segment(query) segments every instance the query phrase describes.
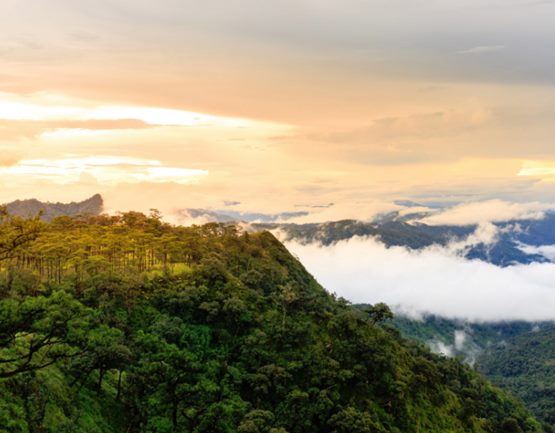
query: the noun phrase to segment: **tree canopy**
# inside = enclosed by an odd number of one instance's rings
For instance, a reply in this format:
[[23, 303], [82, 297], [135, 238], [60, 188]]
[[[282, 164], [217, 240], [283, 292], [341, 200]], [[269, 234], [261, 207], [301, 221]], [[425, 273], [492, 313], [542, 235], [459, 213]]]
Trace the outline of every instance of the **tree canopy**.
[[[398, 333], [381, 324], [392, 315], [382, 303], [362, 312], [325, 291], [292, 255], [268, 232], [248, 234], [234, 226], [218, 224], [180, 228], [163, 223], [155, 211], [150, 216], [132, 212], [116, 216], [62, 217], [43, 224], [23, 242], [18, 241], [0, 263], [0, 432], [143, 432], [342, 433], [351, 432], [539, 432], [544, 431], [524, 407], [459, 362], [436, 356], [417, 344], [408, 343]], [[19, 223], [33, 227], [38, 221], [21, 221], [6, 216], [1, 222], [2, 245], [13, 245]]]

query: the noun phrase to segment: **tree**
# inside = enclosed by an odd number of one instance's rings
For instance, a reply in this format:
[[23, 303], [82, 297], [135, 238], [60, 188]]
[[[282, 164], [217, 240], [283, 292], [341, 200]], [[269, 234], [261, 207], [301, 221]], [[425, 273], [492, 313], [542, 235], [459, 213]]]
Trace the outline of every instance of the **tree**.
[[40, 220], [40, 214], [31, 219], [24, 219], [20, 217], [10, 215], [5, 206], [0, 206], [0, 261], [6, 260], [14, 257], [20, 248], [26, 244], [37, 238], [42, 228], [42, 224]]
[[83, 354], [74, 361], [73, 370], [79, 372], [75, 381], [86, 379], [94, 370], [98, 371], [98, 378], [96, 386], [96, 393], [100, 394], [104, 377], [108, 371], [116, 369], [119, 373], [116, 398], [119, 399], [121, 392], [121, 379], [122, 371], [131, 360], [132, 356], [131, 350], [126, 346], [124, 333], [119, 329], [110, 327], [102, 324], [89, 330], [86, 336], [87, 340], [84, 344], [85, 349]]
[[332, 433], [350, 433], [354, 432], [361, 433], [375, 433], [386, 432], [377, 422], [373, 420], [369, 413], [360, 411], [352, 407], [347, 407], [347, 408], [337, 413], [330, 418], [329, 424], [332, 429]]
[[80, 353], [79, 349], [74, 347], [72, 343], [79, 339], [80, 331], [84, 326], [85, 308], [77, 301], [63, 291], [57, 291], [47, 297], [42, 296], [28, 297], [21, 302], [12, 299], [0, 300], [0, 378], [9, 378], [22, 373], [39, 370], [55, 363], [60, 360], [73, 357]]
[[388, 306], [384, 303], [377, 303], [368, 309], [368, 314], [370, 318], [371, 323], [375, 325], [376, 324], [388, 320], [393, 319], [394, 315]]

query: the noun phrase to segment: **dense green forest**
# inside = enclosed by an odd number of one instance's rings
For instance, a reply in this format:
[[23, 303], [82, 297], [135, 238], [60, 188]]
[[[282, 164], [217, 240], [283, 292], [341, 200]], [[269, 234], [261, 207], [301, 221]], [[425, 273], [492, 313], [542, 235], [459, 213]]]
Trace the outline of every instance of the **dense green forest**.
[[216, 224], [180, 228], [163, 223], [155, 210], [148, 216], [132, 211], [118, 216], [60, 217], [48, 223], [12, 217], [2, 210], [0, 220], [0, 432], [80, 432], [85, 433], [136, 432], [342, 433], [409, 432], [543, 432], [542, 428], [519, 402], [496, 388], [458, 361], [435, 355], [421, 345], [405, 341], [396, 330], [383, 325], [390, 312], [383, 304], [359, 310], [327, 293], [270, 233], [245, 234], [233, 226]]
[[543, 324], [541, 328], [536, 328], [528, 332], [520, 334], [498, 344], [483, 353], [479, 360], [479, 369], [495, 383], [521, 398], [534, 413], [539, 418], [555, 427], [555, 326]]
[[431, 315], [427, 315], [417, 320], [404, 316], [395, 316], [392, 324], [404, 334], [424, 343], [434, 339], [439, 339], [447, 344], [454, 344], [454, 334], [457, 330], [461, 330], [465, 331], [477, 346], [482, 349], [508, 339], [533, 330], [538, 326], [546, 326], [545, 322], [537, 324], [532, 322], [518, 321], [482, 322], [469, 322], [465, 320], [451, 319], [439, 316]]
[[[471, 364], [495, 384], [521, 399], [537, 418], [548, 424], [550, 430], [555, 429], [555, 324], [551, 322], [540, 322], [536, 323], [516, 321], [485, 323], [472, 323], [430, 315], [418, 320], [397, 315], [390, 324], [400, 331], [406, 337], [421, 342], [437, 350], [441, 347], [449, 350], [450, 355]], [[464, 341], [455, 342], [457, 334], [464, 334]]]

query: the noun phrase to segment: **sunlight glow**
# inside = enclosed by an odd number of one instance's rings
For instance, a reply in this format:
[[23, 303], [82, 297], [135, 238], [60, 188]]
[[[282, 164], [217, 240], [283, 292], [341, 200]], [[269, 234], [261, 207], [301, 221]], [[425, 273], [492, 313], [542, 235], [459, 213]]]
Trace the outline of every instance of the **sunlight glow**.
[[179, 110], [147, 107], [123, 106], [101, 106], [93, 110], [87, 111], [79, 118], [83, 120], [99, 120], [136, 119], [141, 120], [150, 125], [171, 126], [200, 126], [247, 127], [253, 123], [244, 119], [228, 118], [208, 115], [200, 113]]
[[0, 176], [20, 176], [30, 180], [36, 180], [45, 181], [57, 184], [71, 184], [80, 182], [82, 174], [91, 175], [99, 184], [140, 183], [144, 182], [157, 183], [174, 183], [184, 185], [198, 183], [201, 178], [208, 175], [208, 171], [181, 167], [172, 167], [164, 166], [160, 161], [135, 158], [108, 156], [97, 156], [99, 157], [22, 160], [16, 165], [0, 168]]
[[106, 136], [114, 136], [117, 132], [113, 130], [104, 130], [77, 128], [60, 128], [58, 129], [48, 130], [41, 133], [40, 137], [46, 140], [51, 139], [74, 139], [91, 137]]
[[526, 161], [521, 169], [518, 173], [518, 176], [527, 176], [545, 178], [550, 178], [555, 177], [555, 162]]
[[253, 126], [256, 122], [244, 119], [210, 115], [195, 112], [173, 109], [127, 105], [94, 105], [88, 102], [61, 97], [40, 94], [23, 97], [4, 93], [0, 93], [0, 119], [6, 120], [47, 121], [72, 120], [126, 120], [133, 119], [142, 121], [149, 125], [158, 126], [214, 127], [220, 127], [239, 128]]

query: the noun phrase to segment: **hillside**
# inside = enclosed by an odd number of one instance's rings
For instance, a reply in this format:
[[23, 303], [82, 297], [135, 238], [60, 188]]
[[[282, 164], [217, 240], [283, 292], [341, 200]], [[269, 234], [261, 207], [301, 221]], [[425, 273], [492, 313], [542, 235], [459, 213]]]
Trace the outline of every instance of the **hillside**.
[[427, 316], [420, 321], [398, 316], [391, 324], [407, 337], [428, 345], [432, 349], [473, 364], [481, 373], [498, 386], [521, 398], [534, 414], [555, 429], [555, 325], [550, 322], [533, 323], [525, 322], [471, 323], [434, 316]]
[[41, 212], [44, 220], [49, 221], [56, 217], [61, 216], [94, 215], [99, 215], [103, 210], [103, 199], [101, 195], [97, 194], [81, 202], [61, 203], [42, 202], [36, 199], [18, 200], [5, 205], [10, 214], [26, 218], [35, 216]]
[[515, 336], [485, 351], [479, 359], [479, 369], [495, 383], [501, 386], [522, 399], [536, 416], [555, 427], [555, 325], [549, 324]]
[[404, 316], [397, 316], [391, 324], [405, 336], [427, 345], [438, 351], [442, 350], [451, 356], [459, 357], [473, 363], [484, 352], [495, 346], [503, 344], [508, 340], [519, 335], [531, 332], [540, 327], [547, 327], [548, 323], [536, 323], [520, 321], [473, 323], [464, 320], [447, 318], [433, 315], [428, 315], [419, 320], [415, 320]]
[[327, 293], [270, 233], [240, 234], [234, 226], [215, 224], [192, 227], [175, 227], [162, 223], [158, 217], [131, 212], [116, 217], [62, 217], [46, 223], [3, 216], [0, 226], [1, 269], [0, 290], [0, 432], [225, 432], [258, 433], [482, 432], [499, 433], [544, 431], [523, 406], [458, 361], [435, 355], [419, 345], [406, 342], [398, 333], [381, 325], [388, 312], [377, 308], [361, 311]]

